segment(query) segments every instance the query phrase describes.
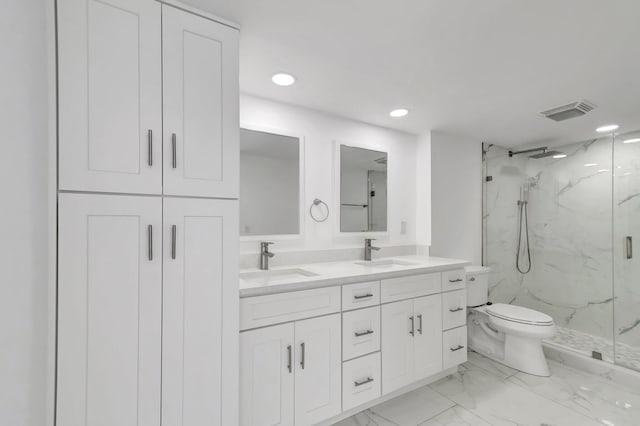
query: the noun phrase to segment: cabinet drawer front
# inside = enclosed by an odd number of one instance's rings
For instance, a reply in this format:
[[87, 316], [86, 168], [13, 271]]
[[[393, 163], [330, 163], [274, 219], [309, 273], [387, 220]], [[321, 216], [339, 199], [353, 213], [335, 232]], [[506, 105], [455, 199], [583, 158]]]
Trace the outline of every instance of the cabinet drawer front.
[[245, 298], [240, 299], [240, 329], [244, 330], [268, 325], [339, 312], [340, 308], [340, 287], [332, 287], [299, 291]]
[[423, 274], [383, 280], [381, 282], [381, 302], [385, 303], [433, 294], [441, 292], [441, 273], [435, 273], [433, 274]]
[[467, 361], [467, 327], [465, 326], [443, 332], [443, 359], [444, 369], [447, 369], [463, 363]]
[[369, 308], [343, 313], [343, 332], [342, 334], [343, 360], [347, 360], [373, 352], [380, 350], [380, 306], [375, 306]]
[[442, 273], [442, 290], [443, 292], [461, 289], [465, 289], [466, 279], [465, 269], [455, 269], [457, 270], [446, 271]]
[[346, 285], [342, 286], [342, 310], [345, 311], [372, 306], [380, 303], [380, 281], [372, 281]]
[[443, 330], [459, 327], [465, 325], [466, 321], [466, 290], [456, 290], [458, 291], [447, 292], [442, 294], [442, 322]]
[[345, 411], [375, 399], [381, 396], [381, 360], [380, 353], [379, 352], [343, 363], [343, 411]]

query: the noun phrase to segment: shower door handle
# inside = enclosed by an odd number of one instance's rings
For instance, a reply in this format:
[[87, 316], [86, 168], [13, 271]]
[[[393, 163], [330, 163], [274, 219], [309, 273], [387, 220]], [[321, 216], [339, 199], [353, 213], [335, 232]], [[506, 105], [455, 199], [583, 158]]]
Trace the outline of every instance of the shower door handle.
[[625, 240], [626, 258], [627, 259], [632, 259], [633, 257], [633, 251], [632, 236], [626, 236]]

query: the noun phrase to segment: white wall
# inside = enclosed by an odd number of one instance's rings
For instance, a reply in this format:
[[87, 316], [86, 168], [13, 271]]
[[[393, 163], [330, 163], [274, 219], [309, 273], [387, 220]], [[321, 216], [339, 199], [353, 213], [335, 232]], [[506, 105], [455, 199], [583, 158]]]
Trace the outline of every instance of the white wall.
[[431, 131], [431, 228], [432, 236], [430, 253], [434, 256], [457, 258], [471, 261], [476, 265], [481, 265], [482, 234], [482, 141], [470, 140], [439, 132]]
[[0, 192], [1, 196], [0, 223], [0, 424], [15, 426], [42, 426], [46, 424], [48, 381], [47, 369], [48, 315], [48, 188], [48, 113], [49, 95], [48, 78], [47, 3], [43, 0], [3, 0], [0, 15], [0, 64], [1, 98], [0, 111], [2, 134], [2, 154], [0, 158]]
[[[272, 128], [303, 136], [305, 141], [304, 223], [302, 238], [278, 241], [274, 251], [318, 250], [337, 248], [362, 247], [363, 235], [338, 234], [337, 196], [334, 185], [335, 172], [333, 161], [336, 140], [344, 143], [367, 144], [373, 149], [388, 152], [389, 206], [388, 235], [377, 237], [376, 245], [382, 246], [416, 244], [416, 200], [417, 196], [416, 177], [416, 136], [345, 119], [304, 108], [271, 101], [247, 95], [242, 95], [240, 105], [241, 124]], [[314, 198], [320, 198], [331, 207], [331, 214], [327, 222], [317, 223], [308, 216], [308, 209]], [[254, 242], [245, 242], [240, 246], [243, 253], [258, 252], [258, 245]], [[406, 233], [401, 233], [401, 224], [406, 221]]]

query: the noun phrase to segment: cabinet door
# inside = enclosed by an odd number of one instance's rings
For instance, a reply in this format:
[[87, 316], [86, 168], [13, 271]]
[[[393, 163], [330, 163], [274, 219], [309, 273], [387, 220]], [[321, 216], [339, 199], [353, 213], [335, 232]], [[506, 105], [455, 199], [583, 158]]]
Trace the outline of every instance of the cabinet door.
[[323, 317], [295, 322], [295, 336], [297, 357], [296, 362], [295, 385], [295, 425], [311, 425], [341, 413], [341, 390], [342, 386], [341, 373], [341, 326], [340, 313]]
[[442, 369], [442, 332], [441, 295], [438, 294], [430, 296], [424, 297], [414, 299], [415, 334], [414, 339], [414, 373], [413, 380], [419, 380], [440, 372]]
[[160, 422], [161, 331], [162, 278], [161, 273], [161, 199], [147, 197], [66, 194], [59, 194], [59, 240], [57, 421], [58, 425], [84, 425], [89, 426], [122, 425], [157, 426]]
[[382, 341], [381, 345], [382, 359], [382, 373], [383, 395], [409, 384], [413, 381], [413, 337], [411, 333], [415, 334], [415, 317], [413, 327], [410, 319], [413, 315], [413, 300], [407, 300], [383, 305], [382, 304], [381, 315]]
[[240, 333], [240, 426], [292, 426], [294, 422], [294, 356], [294, 323], [289, 323]]
[[238, 423], [238, 295], [237, 278], [238, 227], [237, 200], [179, 199], [165, 198], [163, 213], [163, 266], [163, 426], [227, 425]]
[[161, 11], [159, 3], [153, 0], [57, 0], [58, 21], [59, 143], [59, 175], [60, 189], [136, 193], [160, 194], [162, 189], [161, 56]]
[[201, 17], [187, 13], [170, 6], [163, 5], [163, 64], [164, 194], [232, 198], [237, 198], [239, 177], [238, 34], [237, 30]]

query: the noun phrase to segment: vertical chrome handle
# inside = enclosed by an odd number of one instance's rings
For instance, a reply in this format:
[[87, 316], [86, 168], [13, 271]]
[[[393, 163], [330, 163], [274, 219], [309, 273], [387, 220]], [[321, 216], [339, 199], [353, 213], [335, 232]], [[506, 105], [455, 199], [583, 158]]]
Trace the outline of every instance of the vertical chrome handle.
[[626, 259], [632, 259], [633, 257], [633, 253], [632, 236], [626, 236], [625, 240], [626, 244]]
[[153, 166], [153, 133], [152, 129], [148, 129], [148, 164], [149, 166]]
[[148, 226], [148, 260], [151, 261], [153, 260], [153, 227], [150, 223]]
[[303, 341], [300, 345], [301, 347], [301, 362], [300, 360], [301, 369], [304, 370], [305, 366], [305, 344]]
[[177, 143], [176, 139], [177, 137], [175, 133], [173, 133], [172, 136], [172, 168], [175, 169], [177, 168]]
[[422, 314], [418, 314], [417, 316], [419, 321], [418, 330], [418, 331], [422, 336]]
[[171, 258], [175, 260], [176, 258], [176, 241], [177, 227], [176, 225], [172, 225], [171, 232]]
[[415, 335], [414, 324], [414, 316], [410, 316], [409, 318], [411, 323], [411, 331], [410, 329], [409, 334], [413, 336]]
[[287, 346], [288, 355], [288, 359], [287, 368], [290, 374], [291, 372], [292, 374], [292, 346], [290, 345]]

